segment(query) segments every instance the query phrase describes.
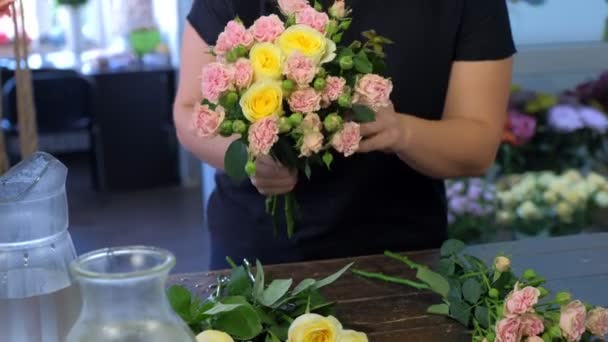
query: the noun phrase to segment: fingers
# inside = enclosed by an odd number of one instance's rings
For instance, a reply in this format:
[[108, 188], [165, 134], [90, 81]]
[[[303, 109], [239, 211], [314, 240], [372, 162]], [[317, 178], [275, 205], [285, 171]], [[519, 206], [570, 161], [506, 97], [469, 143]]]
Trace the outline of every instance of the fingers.
[[382, 123], [379, 121], [372, 121], [374, 122], [365, 123], [360, 125], [360, 133], [362, 137], [368, 137], [376, 134], [381, 131], [382, 131], [383, 127]]
[[375, 151], [382, 151], [387, 150], [387, 135], [383, 132], [378, 134], [377, 134], [367, 138], [361, 141], [357, 152], [361, 153], [365, 153]]
[[291, 174], [286, 177], [274, 178], [268, 178], [260, 177], [256, 176], [251, 178], [251, 182], [258, 190], [261, 194], [266, 195], [280, 195], [285, 194], [293, 190], [297, 182], [297, 177], [295, 174]]
[[268, 156], [263, 156], [256, 159], [256, 177], [265, 178], [285, 178], [291, 176], [292, 172], [287, 168], [280, 164], [279, 162]]

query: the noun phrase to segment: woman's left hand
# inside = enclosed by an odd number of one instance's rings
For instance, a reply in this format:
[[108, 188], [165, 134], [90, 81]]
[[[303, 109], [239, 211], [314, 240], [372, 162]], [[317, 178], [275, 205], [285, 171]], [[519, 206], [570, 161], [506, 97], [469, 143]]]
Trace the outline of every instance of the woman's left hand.
[[367, 123], [361, 124], [360, 130], [362, 138], [358, 152], [363, 153], [375, 151], [380, 151], [388, 153], [398, 153], [403, 150], [406, 143], [406, 133], [404, 116], [396, 112], [392, 103], [389, 107], [382, 108], [376, 112], [375, 121]]

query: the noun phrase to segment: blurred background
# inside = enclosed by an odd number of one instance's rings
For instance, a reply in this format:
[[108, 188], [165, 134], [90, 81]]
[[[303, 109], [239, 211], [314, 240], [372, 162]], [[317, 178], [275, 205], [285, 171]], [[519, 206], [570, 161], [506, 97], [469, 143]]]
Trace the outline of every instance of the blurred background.
[[[192, 0], [25, 0], [23, 11], [35, 97], [40, 149], [56, 155], [69, 167], [68, 188], [72, 236], [79, 253], [107, 246], [145, 244], [168, 248], [177, 254], [179, 272], [205, 269], [208, 249], [206, 245], [203, 208], [213, 187], [213, 172], [179, 147], [172, 124], [172, 104], [176, 89], [181, 34]], [[495, 167], [483, 178], [448, 181], [450, 235], [472, 243], [528, 238], [538, 236], [577, 234], [608, 229], [608, 72], [608, 0], [508, 0], [513, 30], [519, 52], [516, 58], [513, 92], [504, 139]], [[9, 159], [15, 164], [19, 159], [14, 47], [15, 30], [12, 19], [0, 18], [0, 58], [3, 118], [1, 124]]]

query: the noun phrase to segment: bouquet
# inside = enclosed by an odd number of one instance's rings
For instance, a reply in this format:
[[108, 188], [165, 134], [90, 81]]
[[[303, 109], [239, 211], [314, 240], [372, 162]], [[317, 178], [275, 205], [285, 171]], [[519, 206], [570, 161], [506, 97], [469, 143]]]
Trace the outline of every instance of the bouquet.
[[496, 192], [495, 185], [479, 178], [472, 178], [468, 179], [449, 181], [447, 186], [449, 236], [469, 242], [478, 241], [483, 235], [489, 233], [493, 226], [496, 209]]
[[547, 229], [553, 235], [560, 235], [574, 231], [579, 231], [592, 224], [592, 218], [595, 210], [608, 207], [608, 180], [599, 174], [590, 173], [586, 176], [575, 170], [570, 170], [560, 175], [550, 172], [529, 173], [509, 176], [500, 180], [497, 186], [498, 209], [496, 219], [499, 225], [508, 226], [515, 226], [520, 231], [528, 235], [535, 235]]
[[[276, 15], [261, 16], [248, 28], [237, 18], [229, 22], [211, 50], [217, 61], [203, 67], [201, 78], [203, 99], [194, 112], [193, 119], [197, 134], [204, 139], [218, 135], [237, 139], [229, 146], [225, 156], [225, 172], [236, 181], [242, 181], [256, 173], [256, 158], [269, 155], [285, 166], [311, 177], [312, 166], [317, 165], [330, 169], [336, 154], [347, 158], [357, 151], [361, 139], [359, 124], [375, 120], [375, 110], [388, 105], [393, 86], [390, 80], [381, 76], [385, 66], [385, 54], [383, 46], [392, 42], [372, 31], [364, 32], [365, 42], [354, 41], [348, 45], [340, 45], [344, 33], [351, 25], [350, 11], [343, 0], [338, 0], [326, 12], [318, 1], [312, 6], [305, 0], [278, 0], [283, 19]], [[267, 196], [267, 212], [272, 215], [276, 226], [278, 201], [283, 200], [289, 237], [294, 233], [297, 202], [292, 192], [284, 196]]]
[[261, 341], [270, 342], [340, 341], [367, 342], [367, 336], [362, 333], [344, 329], [339, 321], [331, 315], [333, 303], [327, 302], [318, 290], [331, 284], [341, 277], [353, 264], [348, 265], [336, 273], [321, 280], [306, 279], [293, 288], [293, 279], [277, 279], [270, 282], [266, 279], [262, 265], [257, 261], [255, 275], [246, 259], [242, 266], [237, 266], [232, 262], [233, 267], [229, 277], [219, 277], [213, 294], [207, 299], [203, 301], [192, 295], [188, 289], [181, 286], [171, 286], [168, 294], [172, 307], [197, 335], [197, 342]]
[[511, 269], [511, 260], [504, 256], [497, 256], [492, 265], [488, 265], [483, 261], [473, 256], [464, 254], [465, 244], [457, 240], [447, 240], [441, 248], [441, 258], [437, 272], [400, 255], [389, 252], [386, 255], [417, 271], [417, 281], [392, 277], [382, 274], [355, 270], [354, 272], [364, 277], [402, 284], [419, 289], [427, 289], [441, 295], [442, 302], [428, 308], [429, 313], [447, 316], [457, 321], [472, 331], [472, 342], [510, 342], [591, 341], [594, 336], [602, 338], [608, 334], [608, 309], [597, 307], [572, 299], [572, 294], [560, 291], [553, 296], [543, 286], [545, 280], [532, 269], [528, 269], [521, 275], [514, 274]]

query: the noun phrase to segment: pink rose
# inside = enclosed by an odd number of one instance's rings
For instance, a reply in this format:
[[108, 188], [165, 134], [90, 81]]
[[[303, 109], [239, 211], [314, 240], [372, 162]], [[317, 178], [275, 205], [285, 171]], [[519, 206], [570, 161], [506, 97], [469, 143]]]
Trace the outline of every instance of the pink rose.
[[526, 342], [544, 342], [544, 341], [541, 337], [537, 336], [531, 336], [526, 339]]
[[496, 342], [520, 342], [522, 335], [522, 325], [521, 320], [517, 317], [509, 317], [501, 320], [496, 323], [495, 332], [496, 330]]
[[375, 110], [385, 107], [390, 106], [390, 96], [393, 89], [393, 85], [391, 81], [376, 74], [367, 74], [359, 80], [355, 88], [354, 102], [370, 105]]
[[310, 113], [305, 116], [301, 124], [302, 129], [305, 133], [310, 132], [320, 132], [322, 127], [322, 123], [320, 118], [318, 114], [314, 113]]
[[329, 21], [329, 17], [326, 13], [318, 11], [311, 7], [308, 7], [296, 13], [296, 24], [302, 24], [307, 25], [313, 28], [322, 33], [325, 33], [325, 30]]
[[240, 45], [247, 47], [249, 47], [253, 44], [254, 40], [253, 35], [245, 28], [243, 24], [235, 20], [231, 20], [226, 26], [225, 29], [219, 36], [217, 40], [216, 44], [214, 48], [214, 52], [218, 55], [225, 55], [227, 52]]
[[312, 113], [318, 111], [320, 108], [321, 95], [311, 88], [306, 88], [308, 89], [303, 89], [294, 91], [289, 98], [288, 102], [290, 106], [291, 112]]
[[534, 336], [541, 335], [544, 331], [544, 325], [543, 321], [541, 317], [535, 314], [525, 314], [520, 317], [522, 322], [523, 332], [523, 336]]
[[234, 65], [234, 79], [236, 87], [240, 89], [248, 88], [251, 84], [253, 79], [254, 72], [251, 64], [249, 60], [244, 58], [240, 58]]
[[275, 39], [281, 35], [285, 29], [285, 25], [277, 15], [273, 14], [268, 16], [263, 16], [257, 19], [251, 27], [250, 30], [255, 40], [259, 42], [269, 42], [271, 43], [275, 41]]
[[344, 92], [346, 81], [343, 77], [328, 76], [326, 80], [326, 87], [323, 92], [322, 96], [324, 102], [332, 102], [337, 100]]
[[249, 141], [249, 149], [253, 156], [268, 155], [272, 147], [278, 140], [279, 129], [277, 119], [277, 118], [273, 116], [257, 121], [250, 126], [248, 137]]
[[193, 116], [193, 121], [196, 132], [196, 134], [200, 137], [206, 138], [213, 137], [218, 133], [219, 128], [225, 117], [225, 111], [221, 106], [217, 106], [215, 111], [211, 109], [208, 105], [202, 105], [198, 104], [195, 109]]
[[344, 18], [347, 14], [347, 12], [345, 6], [345, 1], [343, 0], [336, 0], [332, 6], [330, 7], [329, 12], [332, 16], [339, 19]]
[[310, 7], [308, 0], [278, 0], [278, 2], [281, 12], [286, 15], [291, 15], [295, 14], [300, 11]]
[[506, 316], [519, 315], [530, 312], [533, 312], [534, 307], [537, 303], [540, 295], [540, 291], [536, 288], [528, 286], [522, 289], [518, 289], [518, 284], [516, 284], [514, 289], [508, 296], [505, 301], [504, 312]]
[[232, 68], [220, 63], [210, 63], [203, 67], [201, 78], [201, 84], [202, 94], [204, 98], [211, 102], [216, 103], [219, 99], [223, 92], [230, 90], [232, 86], [234, 74]]
[[562, 307], [561, 312], [559, 326], [561, 328], [563, 336], [569, 342], [580, 341], [580, 340], [586, 329], [585, 325], [586, 321], [586, 308], [579, 300], [571, 302], [567, 305]]
[[598, 307], [590, 310], [587, 318], [586, 325], [587, 329], [595, 336], [602, 338], [608, 334], [608, 309]]
[[300, 157], [309, 157], [314, 154], [319, 152], [323, 146], [323, 142], [324, 138], [323, 134], [318, 131], [310, 131], [305, 133], [303, 137], [302, 145], [300, 149], [301, 152]]
[[298, 86], [303, 87], [307, 86], [314, 78], [317, 72], [317, 67], [313, 60], [309, 58], [298, 53], [295, 53], [289, 56], [285, 64], [283, 73], [289, 78], [298, 84]]
[[360, 130], [360, 125], [354, 122], [346, 122], [341, 131], [337, 132], [332, 138], [331, 143], [335, 150], [347, 157], [351, 156], [358, 150], [361, 139]]

